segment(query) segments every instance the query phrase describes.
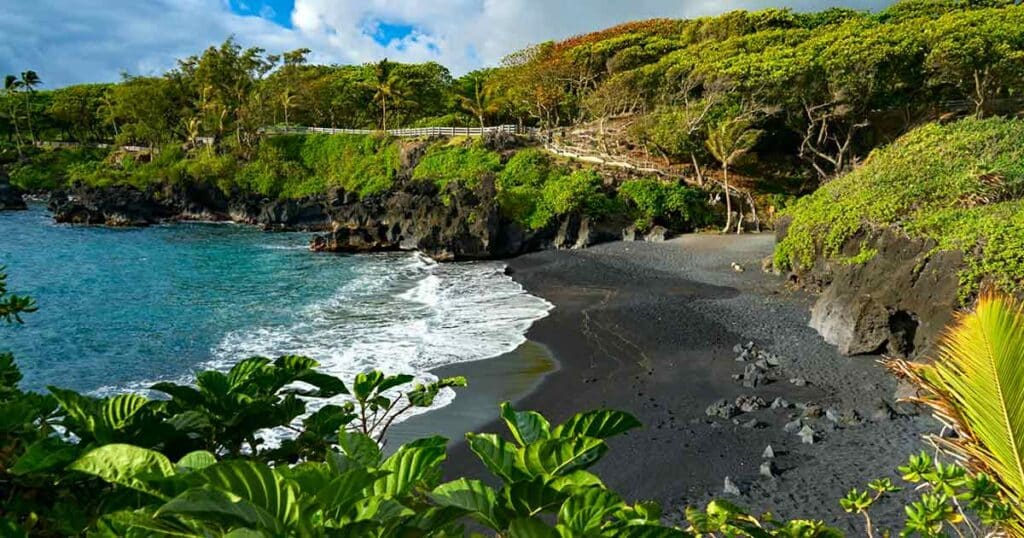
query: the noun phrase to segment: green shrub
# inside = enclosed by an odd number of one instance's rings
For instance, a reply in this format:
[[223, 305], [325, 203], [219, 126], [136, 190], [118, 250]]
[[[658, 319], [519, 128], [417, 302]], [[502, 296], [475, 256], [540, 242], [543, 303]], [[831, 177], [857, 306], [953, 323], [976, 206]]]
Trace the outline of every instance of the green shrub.
[[457, 182], [471, 189], [479, 186], [481, 179], [487, 174], [499, 172], [501, 165], [501, 160], [498, 154], [475, 143], [468, 146], [437, 144], [430, 147], [417, 165], [413, 172], [413, 179], [434, 181], [439, 187], [443, 188], [450, 182]]
[[301, 138], [301, 145], [298, 151], [301, 164], [313, 173], [308, 177], [293, 178], [300, 180], [286, 186], [283, 191], [293, 197], [324, 192], [331, 187], [341, 187], [348, 191], [357, 193], [363, 197], [384, 192], [392, 188], [399, 166], [399, 147], [397, 141], [387, 137], [369, 136], [336, 136], [319, 134], [300, 137], [277, 137], [269, 140], [275, 144], [281, 144], [287, 158], [292, 158]]
[[621, 207], [615, 199], [609, 197], [603, 190], [603, 179], [599, 173], [592, 169], [580, 169], [567, 174], [552, 174], [540, 190], [540, 196], [535, 209], [529, 220], [529, 227], [536, 229], [546, 226], [557, 216], [578, 212], [591, 217], [604, 217], [620, 211]]
[[646, 230], [658, 220], [663, 220], [673, 224], [694, 227], [702, 226], [708, 222], [709, 216], [706, 207], [704, 191], [673, 182], [650, 178], [625, 181], [619, 188], [619, 196], [630, 203], [637, 227]]
[[65, 186], [69, 177], [69, 172], [72, 168], [81, 167], [94, 167], [108, 156], [109, 150], [98, 148], [81, 148], [79, 149], [59, 149], [43, 150], [31, 155], [27, 163], [14, 166], [10, 175], [12, 184], [29, 191], [44, 190], [51, 190]]
[[294, 184], [298, 178], [309, 177], [309, 173], [300, 163], [285, 159], [286, 152], [281, 146], [273, 144], [261, 144], [255, 159], [241, 167], [235, 178], [235, 185], [240, 191], [256, 193], [272, 198], [280, 197], [286, 188]]
[[1017, 289], [1024, 278], [1024, 220], [1021, 196], [1024, 191], [1024, 121], [994, 118], [985, 120], [969, 119], [946, 125], [931, 124], [915, 130], [888, 147], [875, 151], [861, 168], [822, 187], [812, 195], [801, 199], [784, 211], [793, 218], [786, 238], [775, 251], [775, 265], [784, 268], [810, 267], [818, 254], [831, 258], [838, 258], [843, 245], [865, 226], [898, 226], [913, 236], [935, 239], [939, 250], [963, 250], [967, 268], [960, 276], [963, 299], [975, 293], [984, 279], [990, 279], [1003, 290]]
[[[522, 224], [529, 225], [532, 217], [536, 210], [542, 187], [546, 183], [554, 168], [550, 158], [544, 151], [534, 148], [529, 148], [516, 153], [511, 157], [497, 177], [498, 202], [503, 214], [507, 217]], [[544, 227], [545, 222], [538, 227]]]

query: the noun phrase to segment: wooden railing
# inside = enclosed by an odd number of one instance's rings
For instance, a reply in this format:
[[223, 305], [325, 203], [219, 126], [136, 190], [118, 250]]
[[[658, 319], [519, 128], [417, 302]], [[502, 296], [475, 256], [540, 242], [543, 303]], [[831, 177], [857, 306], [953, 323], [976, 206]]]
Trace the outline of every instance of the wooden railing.
[[[540, 131], [536, 128], [513, 125], [500, 125], [502, 126], [468, 128], [464, 127], [437, 127], [390, 129], [386, 131], [387, 135], [398, 137], [419, 137], [442, 136], [455, 137], [459, 136], [472, 137], [478, 137], [493, 133], [502, 133], [532, 136], [536, 136]], [[317, 127], [275, 127], [262, 127], [261, 132], [270, 135], [301, 134], [324, 134], [368, 135], [383, 132], [379, 130], [329, 128]]]

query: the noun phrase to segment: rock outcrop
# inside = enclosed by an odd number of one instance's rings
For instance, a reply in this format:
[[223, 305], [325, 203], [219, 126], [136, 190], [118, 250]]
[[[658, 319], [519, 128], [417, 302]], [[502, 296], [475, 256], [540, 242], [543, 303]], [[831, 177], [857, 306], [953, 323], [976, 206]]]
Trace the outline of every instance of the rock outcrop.
[[852, 257], [865, 250], [878, 251], [871, 259], [863, 263], [845, 263], [820, 258], [814, 267], [796, 272], [794, 278], [806, 286], [821, 289], [821, 294], [813, 308], [810, 325], [845, 355], [881, 353], [903, 356], [924, 355], [935, 344], [940, 332], [951, 320], [958, 306], [959, 271], [964, 267], [961, 252], [935, 252], [935, 241], [911, 238], [897, 229], [884, 228], [860, 233], [843, 246], [843, 255]]
[[8, 173], [0, 166], [0, 211], [7, 210], [23, 210], [27, 208], [24, 198], [24, 193], [18, 188], [10, 183]]
[[229, 197], [213, 185], [171, 185], [143, 190], [128, 186], [116, 186], [101, 188], [79, 186], [51, 193], [49, 207], [57, 222], [87, 225], [128, 226], [146, 226], [167, 221], [230, 221], [258, 226], [270, 230], [298, 230], [321, 231], [331, 229], [326, 199], [310, 198], [299, 200], [274, 200], [246, 195]]
[[583, 248], [622, 237], [622, 226], [576, 214], [563, 217], [559, 222], [540, 230], [529, 230], [502, 215], [497, 204], [493, 181], [487, 179], [474, 191], [450, 182], [443, 190], [429, 182], [409, 182], [403, 189], [379, 196], [358, 200], [342, 200], [335, 195], [329, 205], [333, 228], [330, 233], [314, 237], [310, 246], [315, 251], [356, 253], [377, 251], [418, 250], [439, 261], [503, 258], [545, 248]]

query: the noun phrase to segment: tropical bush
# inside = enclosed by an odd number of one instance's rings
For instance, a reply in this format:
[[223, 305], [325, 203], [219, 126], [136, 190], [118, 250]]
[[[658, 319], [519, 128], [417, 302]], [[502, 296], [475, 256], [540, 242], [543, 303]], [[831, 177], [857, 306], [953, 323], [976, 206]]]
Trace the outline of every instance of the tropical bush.
[[10, 173], [11, 183], [23, 189], [29, 191], [52, 190], [63, 186], [68, 178], [69, 169], [89, 163], [99, 163], [107, 156], [107, 150], [99, 149], [85, 148], [83, 149], [62, 149], [40, 150], [32, 154], [27, 161], [13, 166]]
[[413, 171], [413, 180], [429, 180], [434, 182], [443, 189], [449, 182], [456, 182], [471, 188], [477, 187], [484, 176], [498, 171], [501, 167], [501, 159], [499, 155], [477, 143], [466, 145], [459, 144], [455, 145], [440, 143], [431, 146], [419, 162]]
[[636, 226], [642, 230], [648, 229], [653, 225], [663, 222], [674, 228], [688, 228], [693, 229], [709, 223], [711, 218], [707, 209], [706, 196], [703, 191], [679, 183], [650, 178], [625, 181], [618, 187], [619, 196], [630, 203]]
[[1024, 251], [1024, 213], [1021, 199], [1024, 187], [1024, 120], [992, 118], [983, 120], [967, 119], [947, 125], [930, 124], [915, 130], [891, 145], [877, 151], [857, 170], [825, 185], [812, 195], [801, 199], [784, 211], [793, 218], [785, 238], [775, 250], [775, 264], [783, 268], [811, 267], [817, 255], [838, 259], [845, 243], [861, 230], [875, 226], [897, 226], [913, 236], [933, 239], [938, 242], [937, 250], [962, 250], [968, 267], [960, 276], [963, 296], [968, 297], [977, 292], [984, 279], [1007, 291], [1014, 291], [1024, 279], [1024, 263], [1019, 254]]

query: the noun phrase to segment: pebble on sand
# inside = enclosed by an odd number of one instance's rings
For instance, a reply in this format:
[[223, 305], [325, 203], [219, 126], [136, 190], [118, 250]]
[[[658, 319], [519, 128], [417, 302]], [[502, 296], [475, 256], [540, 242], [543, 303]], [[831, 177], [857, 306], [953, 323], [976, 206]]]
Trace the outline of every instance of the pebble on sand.
[[729, 495], [738, 496], [742, 495], [737, 485], [732, 481], [730, 477], [726, 476], [724, 482], [723, 493]]
[[806, 425], [799, 431], [798, 435], [801, 439], [803, 444], [814, 444], [816, 439], [816, 434], [814, 430]]

